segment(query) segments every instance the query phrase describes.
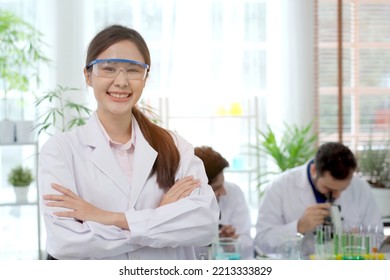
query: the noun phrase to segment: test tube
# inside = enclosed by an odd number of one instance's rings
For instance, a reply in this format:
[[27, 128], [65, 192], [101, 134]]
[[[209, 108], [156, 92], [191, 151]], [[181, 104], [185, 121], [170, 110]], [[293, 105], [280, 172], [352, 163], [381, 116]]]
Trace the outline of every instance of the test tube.
[[365, 233], [364, 238], [365, 253], [368, 254], [372, 253], [371, 252], [370, 240], [370, 236], [369, 233]]
[[334, 233], [333, 240], [333, 254], [336, 256], [340, 254], [341, 253], [340, 250], [340, 236], [336, 233]]
[[376, 253], [378, 253], [380, 245], [382, 241], [382, 236], [379, 231], [379, 228], [376, 226], [372, 226], [368, 228], [371, 230], [369, 230], [371, 241], [371, 252], [375, 254]]
[[366, 255], [371, 253], [370, 238], [370, 236], [369, 231], [370, 227], [362, 224], [361, 226], [360, 224], [360, 233], [362, 240], [362, 245], [361, 243], [362, 249], [362, 254], [364, 254]]
[[352, 231], [348, 233], [348, 239], [350, 240], [348, 240], [350, 251], [350, 255], [354, 255], [355, 253], [355, 241], [354, 234]]
[[315, 245], [315, 249], [316, 259], [323, 259], [324, 257], [324, 248], [323, 229], [323, 225], [318, 225], [316, 228], [316, 236], [315, 241], [316, 239]]
[[364, 253], [363, 252], [362, 248], [364, 248], [363, 239], [361, 234], [360, 232], [357, 238], [357, 248], [356, 246], [357, 250], [356, 254], [360, 256]]
[[343, 255], [347, 255], [348, 253], [347, 249], [348, 245], [348, 236], [346, 232], [343, 232], [341, 240], [342, 253]]
[[331, 225], [323, 225], [323, 237], [325, 253], [325, 258], [327, 259], [332, 257], [332, 244], [331, 235], [332, 229]]

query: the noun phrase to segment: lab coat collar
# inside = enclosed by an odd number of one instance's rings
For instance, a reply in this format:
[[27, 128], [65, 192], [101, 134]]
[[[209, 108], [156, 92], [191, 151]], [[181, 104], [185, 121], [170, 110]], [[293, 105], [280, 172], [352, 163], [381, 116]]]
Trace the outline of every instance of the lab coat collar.
[[144, 137], [134, 117], [133, 119], [137, 136], [137, 140], [135, 148], [132, 183], [130, 187], [126, 177], [123, 173], [98, 123], [96, 114], [94, 113], [83, 129], [81, 135], [82, 141], [87, 145], [93, 148], [90, 159], [93, 164], [103, 173], [113, 181], [130, 200], [129, 201], [130, 207], [133, 207], [150, 173], [157, 156], [157, 152], [151, 147]]

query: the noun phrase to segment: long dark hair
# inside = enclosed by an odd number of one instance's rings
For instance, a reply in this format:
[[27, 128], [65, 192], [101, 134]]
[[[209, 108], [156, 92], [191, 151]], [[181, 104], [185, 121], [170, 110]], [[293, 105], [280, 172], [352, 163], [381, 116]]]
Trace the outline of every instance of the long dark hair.
[[[174, 184], [176, 171], [179, 165], [180, 155], [170, 132], [157, 125], [151, 121], [138, 109], [134, 106], [132, 109], [132, 113], [139, 125], [142, 133], [148, 142], [158, 153], [158, 155], [152, 169], [152, 173], [157, 173], [157, 182], [160, 188], [167, 190]], [[106, 50], [107, 48], [116, 43], [124, 40], [128, 40], [135, 44], [145, 60], [145, 63], [151, 66], [151, 59], [149, 50], [146, 43], [140, 34], [133, 29], [119, 25], [111, 25], [99, 32], [91, 41], [87, 52], [86, 65], [97, 58], [99, 54]], [[87, 71], [91, 71], [91, 69], [87, 69]]]

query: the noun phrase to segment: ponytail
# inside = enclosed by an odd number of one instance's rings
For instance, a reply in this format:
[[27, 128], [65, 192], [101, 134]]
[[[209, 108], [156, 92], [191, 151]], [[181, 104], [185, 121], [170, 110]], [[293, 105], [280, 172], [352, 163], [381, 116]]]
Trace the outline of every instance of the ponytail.
[[164, 189], [166, 192], [175, 182], [175, 175], [179, 165], [180, 155], [176, 145], [175, 144], [171, 134], [166, 130], [149, 120], [140, 110], [135, 107], [132, 110], [133, 115], [138, 123], [143, 135], [149, 144], [157, 151], [158, 155], [152, 169], [152, 174], [157, 173], [157, 182], [160, 188]]

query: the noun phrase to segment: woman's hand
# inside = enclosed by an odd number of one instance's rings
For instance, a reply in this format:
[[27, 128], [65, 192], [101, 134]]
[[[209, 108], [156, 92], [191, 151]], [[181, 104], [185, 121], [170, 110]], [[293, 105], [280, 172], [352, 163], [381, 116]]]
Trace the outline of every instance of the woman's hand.
[[222, 225], [222, 226], [219, 231], [219, 237], [224, 238], [228, 237], [231, 238], [237, 239], [238, 238], [238, 234], [236, 234], [236, 232], [235, 228], [231, 225]]
[[188, 196], [192, 191], [200, 186], [200, 182], [198, 179], [194, 179], [193, 176], [187, 176], [177, 181], [176, 182], [162, 198], [159, 206], [162, 206], [179, 200]]
[[66, 208], [71, 211], [67, 211], [55, 212], [53, 214], [59, 217], [64, 217], [73, 218], [80, 221], [92, 221], [107, 225], [114, 225], [128, 230], [128, 225], [124, 213], [106, 211], [96, 207], [81, 198], [70, 190], [57, 184], [52, 184], [52, 188], [62, 194], [55, 194], [43, 195], [43, 199], [46, 200], [45, 205], [51, 207], [57, 207]]

